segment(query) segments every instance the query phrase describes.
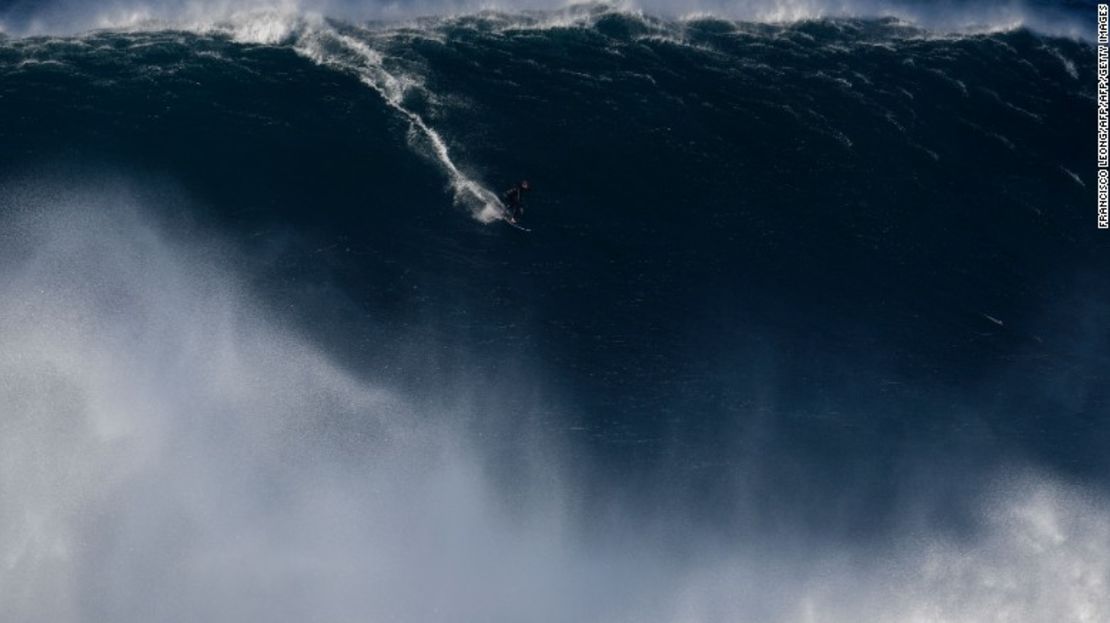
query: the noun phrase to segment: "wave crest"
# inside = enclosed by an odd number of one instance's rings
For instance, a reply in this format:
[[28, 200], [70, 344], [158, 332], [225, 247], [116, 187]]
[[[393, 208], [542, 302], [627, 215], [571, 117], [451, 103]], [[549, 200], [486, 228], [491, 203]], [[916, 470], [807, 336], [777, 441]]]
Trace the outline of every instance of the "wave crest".
[[537, 0], [502, 1], [492, 3], [482, 0], [367, 3], [339, 0], [121, 0], [106, 7], [74, 0], [55, 0], [41, 3], [20, 2], [0, 12], [0, 31], [17, 36], [78, 33], [96, 29], [170, 28], [208, 30], [229, 22], [247, 25], [239, 31], [244, 40], [274, 42], [288, 35], [289, 16], [321, 16], [358, 23], [374, 20], [396, 23], [411, 22], [422, 16], [455, 17], [499, 13], [498, 21], [518, 27], [551, 27], [582, 23], [601, 11], [639, 15], [655, 15], [672, 20], [708, 17], [754, 23], [791, 23], [813, 20], [849, 18], [894, 18], [934, 32], [951, 33], [995, 32], [1025, 27], [1049, 35], [1093, 40], [1091, 21], [1077, 7], [1019, 2], [957, 2], [938, 5], [910, 0], [887, 2], [876, 0], [745, 0], [737, 3], [720, 0], [686, 0], [677, 4], [663, 0], [619, 0], [568, 5]]

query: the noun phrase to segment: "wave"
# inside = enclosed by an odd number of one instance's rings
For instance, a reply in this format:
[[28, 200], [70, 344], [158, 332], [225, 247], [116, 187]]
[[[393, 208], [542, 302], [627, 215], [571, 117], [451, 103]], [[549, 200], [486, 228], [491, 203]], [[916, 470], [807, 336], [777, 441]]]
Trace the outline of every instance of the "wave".
[[[775, 82], [789, 77], [780, 87], [798, 88], [805, 80], [819, 79], [836, 91], [855, 94], [854, 83], [861, 81], [875, 95], [884, 91], [860, 70], [807, 69], [794, 63], [778, 66], [762, 56], [764, 49], [778, 49], [795, 59], [877, 48], [903, 49], [918, 57], [905, 62], [929, 61], [928, 71], [942, 81], [958, 87], [963, 98], [970, 97], [966, 82], [950, 76], [945, 65], [965, 51], [917, 46], [915, 42], [945, 39], [942, 35], [898, 20], [858, 21], [843, 19], [821, 22], [816, 30], [805, 24], [768, 26], [693, 15], [679, 20], [664, 19], [609, 5], [577, 5], [560, 10], [513, 13], [483, 12], [479, 14], [358, 25], [303, 11], [298, 5], [254, 10], [227, 3], [215, 7], [190, 5], [188, 13], [171, 18], [154, 17], [155, 11], [130, 12], [125, 19], [103, 22], [112, 29], [100, 35], [187, 31], [202, 36], [226, 37], [239, 44], [285, 47], [322, 66], [354, 76], [379, 95], [392, 111], [409, 123], [409, 143], [437, 163], [445, 176], [456, 203], [466, 207], [477, 220], [489, 223], [505, 212], [498, 196], [454, 154], [459, 142], [434, 121], [447, 108], [439, 102], [455, 94], [437, 94], [428, 86], [429, 70], [412, 45], [424, 41], [450, 46], [461, 44], [469, 35], [486, 37], [487, 44], [499, 37], [510, 38], [532, 32], [555, 37], [578, 30], [602, 36], [609, 53], [619, 53], [640, 43], [681, 46], [701, 53], [708, 59], [727, 57], [724, 70], [732, 73], [737, 66], [748, 72], [772, 75]], [[791, 104], [775, 103], [811, 131], [822, 134], [851, 150], [854, 140], [823, 111], [805, 105], [808, 95], [802, 90]], [[905, 134], [907, 119], [899, 119], [888, 101], [869, 100], [860, 103], [883, 116], [880, 122], [900, 129]], [[1078, 74], [1075, 62], [1048, 39], [1037, 44], [1064, 67], [1073, 80]], [[1015, 149], [1004, 133], [987, 129], [983, 124], [967, 121], [968, 126]], [[998, 56], [998, 51], [980, 40], [971, 39], [985, 57]], [[911, 146], [939, 160], [936, 149], [915, 142]], [[993, 46], [1018, 54], [1011, 44], [994, 38]], [[1024, 110], [1001, 100], [993, 91], [993, 98], [1014, 110]], [[26, 57], [20, 63], [54, 61]], [[28, 39], [25, 50], [40, 45]], [[1015, 59], [995, 58], [990, 62], [1008, 62]], [[650, 73], [639, 74], [654, 81]]]
[[[1081, 279], [1104, 256], [1085, 219], [1092, 181], [1075, 146], [1086, 136], [1094, 58], [1086, 44], [1032, 33], [944, 34], [896, 19], [832, 19], [773, 25], [694, 15], [675, 19], [607, 5], [359, 22], [340, 5], [204, 3], [153, 5], [89, 34], [0, 39], [0, 363], [0, 619], [19, 621], [143, 620], [824, 621], [1084, 621], [1109, 619], [1110, 532], [1101, 377], [1080, 372], [1105, 368], [1107, 292], [1100, 275]], [[499, 207], [486, 179], [512, 179], [521, 169], [547, 178], [535, 235], [517, 236], [439, 212], [453, 201], [483, 222]]]

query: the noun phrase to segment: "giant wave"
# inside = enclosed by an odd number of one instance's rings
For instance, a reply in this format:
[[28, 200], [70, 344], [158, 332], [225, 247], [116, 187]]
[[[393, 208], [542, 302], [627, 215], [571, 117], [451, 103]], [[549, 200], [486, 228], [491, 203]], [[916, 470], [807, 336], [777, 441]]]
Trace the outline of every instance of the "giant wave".
[[[0, 39], [0, 439], [0, 618], [17, 621], [272, 620], [957, 621], [1105, 620], [1110, 579], [1106, 441], [1107, 289], [1098, 272], [1107, 256], [1091, 225], [1092, 180], [1085, 153], [1093, 60], [1088, 43], [1022, 28], [949, 32], [900, 19], [840, 17], [768, 23], [698, 15], [681, 19], [598, 5], [543, 12], [510, 11], [363, 23], [342, 3], [263, 10], [236, 3], [164, 4], [106, 21], [61, 2], [53, 14], [5, 13], [30, 35]], [[536, 181], [529, 237], [498, 227], [497, 189], [524, 174]]]

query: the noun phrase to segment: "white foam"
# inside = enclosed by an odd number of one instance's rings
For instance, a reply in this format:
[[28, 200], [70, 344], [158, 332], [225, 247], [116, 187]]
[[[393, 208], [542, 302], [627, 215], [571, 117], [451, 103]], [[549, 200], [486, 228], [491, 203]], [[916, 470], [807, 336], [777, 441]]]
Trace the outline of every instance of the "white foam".
[[[499, 10], [503, 28], [564, 28], [591, 24], [600, 13], [621, 12], [632, 16], [650, 14], [669, 19], [716, 18], [765, 23], [788, 23], [827, 18], [892, 18], [938, 32], [969, 33], [998, 32], [1027, 26], [1045, 34], [1085, 39], [1093, 38], [1088, 24], [1061, 10], [1005, 1], [932, 4], [873, 0], [624, 0], [568, 5], [564, 0], [426, 0], [408, 3], [388, 2], [360, 2], [353, 0], [117, 0], [109, 4], [67, 0], [50, 0], [35, 10], [0, 15], [1, 31], [22, 35], [69, 34], [100, 28], [171, 27], [206, 27], [244, 13], [315, 14], [358, 22], [368, 20], [406, 21], [421, 16], [451, 17]], [[280, 41], [280, 26], [278, 31], [265, 30], [249, 34], [257, 40]]]
[[1045, 46], [1046, 49], [1055, 57], [1060, 61], [1065, 70], [1072, 79], [1079, 79], [1077, 68], [1074, 61], [1064, 56], [1062, 52], [1058, 48], [1051, 46]]
[[877, 623], [932, 622], [969, 623], [1015, 623], [1045, 621], [1096, 622], [1110, 618], [1110, 564], [1105, 557], [1110, 550], [1110, 505], [1082, 490], [1029, 474], [1022, 478], [1002, 482], [981, 508], [981, 527], [974, 537], [944, 537], [933, 534], [908, 534], [891, 550], [877, 549], [866, 554], [836, 548], [807, 552], [792, 564], [770, 559], [760, 566], [728, 555], [685, 579], [668, 621], [744, 620], [754, 609], [758, 620], [832, 622], [871, 621]]
[[1080, 186], [1085, 188], [1086, 185], [1080, 177], [1079, 175], [1072, 171], [1061, 165], [1060, 164], [1060, 169], [1074, 181]]
[[451, 157], [449, 149], [443, 137], [420, 116], [405, 105], [405, 97], [412, 89], [423, 89], [422, 79], [410, 74], [395, 74], [386, 68], [382, 54], [363, 41], [327, 28], [317, 28], [299, 39], [294, 47], [298, 52], [318, 63], [356, 74], [362, 82], [380, 94], [389, 106], [408, 120], [417, 138], [425, 142], [430, 149], [432, 155], [447, 175], [456, 203], [467, 207], [475, 218], [487, 223], [503, 215], [505, 210], [497, 195], [463, 172]]

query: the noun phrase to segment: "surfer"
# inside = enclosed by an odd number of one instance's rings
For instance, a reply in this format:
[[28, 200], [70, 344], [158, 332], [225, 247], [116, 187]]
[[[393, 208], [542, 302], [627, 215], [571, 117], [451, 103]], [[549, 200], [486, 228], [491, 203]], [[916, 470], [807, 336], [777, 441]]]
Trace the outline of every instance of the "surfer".
[[511, 223], [515, 223], [523, 214], [523, 195], [530, 190], [530, 185], [527, 180], [523, 180], [512, 188], [503, 193], [502, 197], [507, 210], [507, 218]]

